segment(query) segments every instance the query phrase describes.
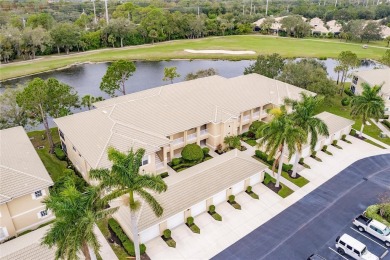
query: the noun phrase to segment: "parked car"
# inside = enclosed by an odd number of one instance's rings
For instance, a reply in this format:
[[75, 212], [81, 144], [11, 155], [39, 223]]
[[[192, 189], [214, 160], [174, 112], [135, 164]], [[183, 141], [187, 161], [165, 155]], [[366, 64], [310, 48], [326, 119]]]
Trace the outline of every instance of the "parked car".
[[357, 227], [360, 232], [366, 231], [368, 233], [374, 236], [384, 242], [387, 247], [390, 247], [390, 228], [387, 226], [380, 222], [364, 216], [365, 215], [359, 215], [353, 220], [353, 224]]
[[317, 254], [313, 254], [311, 255], [306, 259], [309, 260], [327, 260], [325, 258]]
[[336, 244], [337, 252], [342, 255], [346, 254], [357, 260], [379, 260], [379, 257], [375, 255], [368, 251], [367, 247], [364, 244], [352, 237], [347, 234], [343, 234], [342, 237], [338, 236], [336, 240]]

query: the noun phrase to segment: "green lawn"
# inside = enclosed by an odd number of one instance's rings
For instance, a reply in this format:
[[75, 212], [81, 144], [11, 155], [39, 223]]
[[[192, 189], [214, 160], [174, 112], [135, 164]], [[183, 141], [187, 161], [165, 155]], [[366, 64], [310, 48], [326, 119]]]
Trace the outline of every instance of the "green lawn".
[[[353, 119], [350, 115], [351, 108], [348, 106], [345, 107], [341, 105], [341, 99], [346, 96], [344, 93], [342, 98], [339, 94], [334, 97], [329, 99], [322, 103], [320, 107], [317, 109], [316, 113], [319, 113], [325, 111], [341, 116], [347, 118], [351, 119], [355, 121], [353, 128], [359, 131], [361, 127], [362, 123], [362, 119]], [[368, 135], [374, 138], [379, 140], [384, 143], [390, 145], [390, 139], [389, 137], [385, 138], [380, 138], [380, 135], [381, 131], [375, 124], [371, 122], [371, 125], [366, 125], [364, 128], [363, 132]], [[372, 143], [372, 142], [366, 139], [367, 142]], [[353, 139], [349, 139], [352, 141], [353, 143]]]
[[[131, 258], [133, 258], [129, 256], [122, 247], [111, 243], [109, 243], [109, 244], [118, 258], [120, 260], [126, 260]], [[108, 228], [108, 225], [107, 220], [101, 220], [96, 223], [99, 228], [103, 234], [105, 238], [109, 237], [110, 236], [110, 232]]]
[[[62, 175], [64, 169], [65, 170], [67, 166], [67, 162], [58, 160], [54, 154], [49, 154], [49, 143], [47, 139], [44, 131], [34, 131], [28, 133], [28, 136], [35, 139], [30, 140], [35, 148], [39, 146], [44, 146], [44, 149], [36, 149], [39, 156], [46, 168], [55, 183]], [[51, 128], [51, 132], [55, 143], [59, 143], [60, 141], [57, 128]], [[46, 137], [42, 140], [42, 136]]]
[[[280, 186], [281, 188], [277, 194], [283, 198], [285, 198], [293, 193], [294, 191], [281, 182], [280, 181]], [[272, 183], [276, 184], [276, 179], [272, 177], [272, 176], [265, 172], [264, 179], [270, 178]]]
[[293, 183], [299, 187], [303, 187], [305, 185], [309, 183], [309, 181], [303, 177], [301, 176], [298, 178], [291, 178], [289, 174], [286, 172], [282, 171], [282, 174], [281, 175], [286, 179]]
[[[121, 48], [96, 50], [82, 53], [76, 53], [68, 55], [54, 55], [41, 57], [36, 61], [19, 62], [3, 65], [0, 74], [0, 80], [7, 79], [65, 67], [74, 64], [86, 62], [100, 62], [120, 59], [143, 60], [195, 59], [228, 59], [232, 60], [253, 59], [259, 54], [268, 54], [276, 52], [285, 57], [293, 58], [296, 57], [335, 57], [342, 51], [351, 51], [357, 54], [359, 58], [369, 58], [378, 60], [382, 57], [385, 51], [382, 43], [371, 43], [369, 48], [363, 49], [361, 43], [346, 43], [338, 40], [316, 39], [312, 38], [304, 39], [287, 38], [267, 36], [263, 36], [256, 34], [251, 35], [212, 37], [199, 39], [181, 40], [160, 43], [153, 45], [132, 46]], [[183, 51], [186, 49], [215, 49], [238, 50], [251, 50], [256, 51], [256, 54], [250, 55], [200, 54], [193, 54]]]

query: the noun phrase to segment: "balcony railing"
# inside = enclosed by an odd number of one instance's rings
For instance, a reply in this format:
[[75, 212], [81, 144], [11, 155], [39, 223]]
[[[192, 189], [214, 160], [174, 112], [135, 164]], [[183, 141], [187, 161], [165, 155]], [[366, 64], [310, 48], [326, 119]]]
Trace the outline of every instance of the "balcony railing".
[[173, 140], [172, 144], [175, 145], [181, 144], [184, 143], [184, 137], [183, 137]]
[[202, 130], [201, 129], [200, 134], [201, 136], [207, 134], [208, 132], [208, 130], [206, 129]]
[[254, 114], [253, 112], [253, 117], [256, 118], [258, 118], [260, 116], [260, 112], [255, 112]]
[[243, 117], [243, 121], [247, 121], [251, 118], [249, 117], [251, 116], [247, 115]]
[[195, 139], [196, 139], [197, 135], [198, 134], [195, 133], [188, 135], [187, 138], [188, 141]]

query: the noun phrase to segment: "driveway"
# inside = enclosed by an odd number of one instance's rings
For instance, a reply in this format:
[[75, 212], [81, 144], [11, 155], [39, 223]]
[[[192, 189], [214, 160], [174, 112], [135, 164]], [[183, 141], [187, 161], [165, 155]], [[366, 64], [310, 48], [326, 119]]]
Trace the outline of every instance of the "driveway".
[[[379, 194], [390, 190], [390, 154], [385, 154], [362, 159], [349, 166], [334, 177], [270, 220], [234, 244], [217, 255], [212, 259], [270, 259], [274, 260], [283, 259], [305, 259], [311, 254], [317, 252], [329, 259], [343, 259], [328, 248], [334, 248], [334, 242], [337, 236], [345, 232], [361, 239], [361, 235], [350, 229], [352, 219], [366, 209], [368, 205], [375, 203]], [[368, 247], [380, 256], [385, 250], [371, 242]], [[388, 254], [382, 259], [390, 259]], [[363, 239], [363, 243], [369, 243]], [[326, 163], [326, 167], [331, 167]]]

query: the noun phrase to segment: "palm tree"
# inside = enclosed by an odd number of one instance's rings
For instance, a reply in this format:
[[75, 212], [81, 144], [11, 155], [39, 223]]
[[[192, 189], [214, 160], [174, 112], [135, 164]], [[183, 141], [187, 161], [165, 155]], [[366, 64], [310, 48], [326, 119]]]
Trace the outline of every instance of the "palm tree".
[[140, 252], [138, 236], [137, 220], [136, 216], [141, 204], [141, 202], [135, 198], [135, 194], [142, 198], [152, 209], [157, 217], [161, 216], [163, 213], [163, 208], [148, 190], [154, 191], [160, 193], [167, 190], [167, 186], [161, 177], [150, 174], [146, 174], [140, 175], [139, 173], [145, 151], [144, 149], [139, 149], [135, 152], [131, 149], [127, 154], [119, 151], [112, 147], [108, 149], [108, 158], [113, 163], [111, 170], [105, 169], [94, 169], [90, 171], [90, 177], [100, 181], [102, 187], [112, 189], [111, 198], [116, 198], [126, 194], [129, 195], [128, 205], [129, 204], [131, 219], [131, 227], [133, 236], [136, 258], [138, 260], [140, 259]]
[[272, 166], [272, 173], [275, 169], [275, 167], [279, 162], [277, 180], [275, 186], [279, 188], [280, 177], [283, 164], [283, 158], [287, 149], [289, 153], [289, 157], [297, 151], [301, 153], [302, 145], [307, 141], [307, 133], [301, 128], [297, 128], [293, 120], [292, 116], [288, 114], [285, 106], [284, 105], [279, 108], [271, 109], [268, 113], [274, 117], [270, 123], [263, 125], [257, 130], [256, 135], [257, 138], [262, 138], [257, 147], [261, 147], [265, 146], [265, 152], [268, 153], [269, 159], [275, 157], [275, 160]]
[[86, 188], [84, 192], [78, 191], [73, 180], [69, 179], [65, 182], [64, 188], [61, 191], [53, 193], [44, 200], [47, 210], [51, 210], [56, 216], [55, 220], [48, 232], [43, 236], [42, 244], [46, 245], [50, 247], [56, 246], [57, 249], [55, 255], [57, 259], [78, 259], [78, 252], [81, 250], [87, 260], [91, 259], [91, 253], [98, 252], [100, 246], [97, 238], [93, 230], [95, 225], [96, 221], [106, 218], [115, 212], [117, 208], [105, 208], [108, 204], [109, 198], [102, 196], [102, 188], [99, 186], [90, 186]]
[[359, 135], [360, 139], [362, 136], [363, 130], [368, 118], [373, 118], [378, 121], [383, 115], [385, 107], [385, 102], [381, 96], [379, 95], [381, 90], [382, 86], [376, 85], [372, 87], [366, 83], [362, 83], [363, 90], [361, 95], [355, 96], [352, 97], [351, 106], [352, 107], [351, 114], [352, 118], [362, 118], [362, 124]]
[[[309, 136], [310, 134], [310, 147], [313, 151], [318, 141], [318, 136], [321, 135], [328, 137], [329, 133], [327, 125], [320, 119], [314, 116], [315, 110], [324, 98], [321, 96], [314, 97], [302, 92], [300, 93], [301, 97], [301, 101], [292, 100], [287, 98], [284, 100], [285, 104], [290, 105], [293, 109], [294, 112], [291, 115], [296, 126], [302, 129]], [[298, 163], [301, 156], [300, 150], [295, 153], [295, 158], [293, 170], [292, 177], [296, 177]]]
[[339, 84], [340, 76], [340, 72], [344, 71], [343, 70], [342, 66], [339, 65], [334, 68], [334, 72], [338, 73], [337, 74], [337, 85]]
[[104, 100], [103, 97], [99, 96], [100, 97], [95, 97], [90, 95], [86, 95], [84, 96], [83, 96], [81, 101], [81, 105], [88, 108], [88, 110], [90, 110], [92, 106], [92, 104], [99, 101], [103, 101]]

